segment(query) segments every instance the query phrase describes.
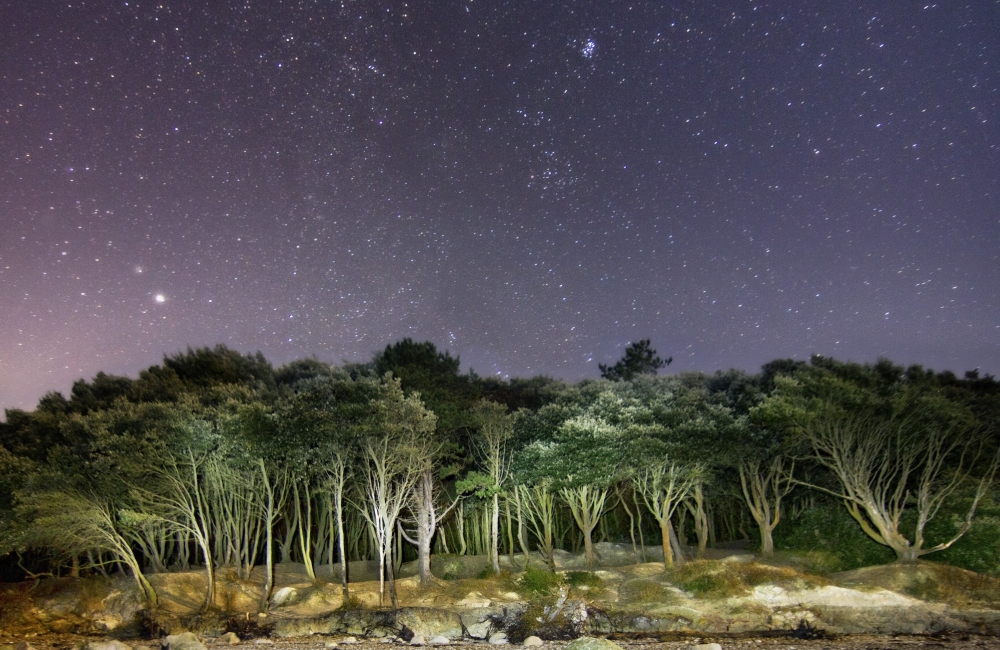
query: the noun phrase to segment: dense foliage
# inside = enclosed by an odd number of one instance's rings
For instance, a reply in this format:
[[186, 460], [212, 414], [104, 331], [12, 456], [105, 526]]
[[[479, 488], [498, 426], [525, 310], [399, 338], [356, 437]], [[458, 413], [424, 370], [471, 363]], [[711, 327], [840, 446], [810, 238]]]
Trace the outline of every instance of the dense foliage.
[[384, 571], [385, 598], [394, 598], [393, 575], [401, 562], [416, 557], [427, 580], [431, 553], [485, 554], [497, 571], [501, 555], [527, 564], [530, 552], [540, 551], [551, 569], [554, 549], [584, 552], [595, 563], [600, 540], [631, 543], [640, 559], [652, 548], [662, 548], [664, 563], [682, 562], [716, 544], [748, 540], [763, 552], [803, 552], [828, 571], [922, 556], [996, 574], [1000, 517], [995, 490], [1000, 383], [972, 372], [963, 377], [880, 361], [866, 366], [818, 357], [807, 363], [779, 359], [754, 376], [738, 372], [656, 376], [662, 362], [646, 340], [630, 348], [619, 365], [601, 368], [607, 378], [569, 384], [546, 378], [496, 380], [460, 373], [458, 358], [407, 338], [378, 352], [371, 363], [337, 367], [307, 358], [276, 369], [261, 355], [244, 355], [220, 346], [171, 355], [133, 379], [102, 374], [74, 385], [68, 399], [57, 393], [44, 396], [34, 411], [8, 410], [0, 429], [0, 548], [6, 576], [126, 571], [153, 602], [157, 597], [145, 574], [195, 566], [209, 573], [206, 603], [212, 602], [213, 575], [222, 566], [244, 574], [277, 561], [300, 561], [314, 579], [337, 577], [348, 594], [348, 560], [376, 559]]

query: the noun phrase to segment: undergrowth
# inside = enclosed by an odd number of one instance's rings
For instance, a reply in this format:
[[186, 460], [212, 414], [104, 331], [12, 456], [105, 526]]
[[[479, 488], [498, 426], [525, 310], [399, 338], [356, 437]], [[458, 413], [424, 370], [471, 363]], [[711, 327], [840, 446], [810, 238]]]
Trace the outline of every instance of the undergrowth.
[[753, 563], [709, 561], [702, 560], [688, 563], [675, 569], [670, 573], [669, 578], [683, 589], [701, 598], [721, 598], [746, 595], [756, 586], [771, 584], [787, 588], [801, 588], [819, 585], [825, 583], [821, 579], [786, 568], [781, 568]]
[[522, 575], [519, 582], [521, 588], [529, 593], [535, 595], [546, 595], [555, 591], [562, 582], [561, 577], [557, 574], [544, 569], [536, 568], [529, 566]]
[[984, 603], [1000, 603], [1000, 579], [987, 575], [975, 573], [956, 567], [945, 565], [934, 565], [933, 575], [923, 575], [917, 580], [903, 586], [902, 591], [907, 595], [927, 601], [944, 602], [959, 604]]
[[654, 603], [673, 604], [678, 600], [678, 596], [664, 585], [651, 579], [643, 578], [638, 578], [623, 582], [618, 588], [619, 600], [624, 603]]

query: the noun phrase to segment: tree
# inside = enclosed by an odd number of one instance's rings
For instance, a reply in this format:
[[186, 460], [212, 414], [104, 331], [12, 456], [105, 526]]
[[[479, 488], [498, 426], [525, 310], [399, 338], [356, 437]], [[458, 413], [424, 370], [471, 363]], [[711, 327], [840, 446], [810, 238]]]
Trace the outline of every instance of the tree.
[[610, 489], [617, 479], [624, 455], [624, 437], [622, 425], [608, 418], [609, 413], [602, 413], [601, 409], [615, 410], [615, 398], [602, 394], [606, 403], [596, 404], [592, 410], [561, 423], [552, 442], [537, 441], [522, 450], [518, 464], [521, 469], [522, 482], [535, 485], [549, 482], [571, 509], [574, 520], [583, 535], [587, 563], [592, 566], [596, 560], [592, 539], [592, 533], [604, 511]]
[[205, 566], [207, 586], [202, 610], [207, 610], [215, 604], [215, 571], [213, 554], [211, 550], [212, 532], [209, 500], [204, 478], [204, 468], [211, 452], [197, 452], [189, 447], [176, 457], [172, 457], [151, 472], [152, 480], [149, 487], [134, 487], [133, 492], [141, 504], [141, 512], [157, 517], [172, 529], [192, 537], [201, 551]]
[[485, 481], [481, 481], [479, 493], [491, 499], [490, 558], [494, 572], [499, 574], [499, 497], [510, 474], [511, 457], [508, 444], [513, 434], [513, 421], [506, 408], [494, 402], [479, 401], [473, 409], [473, 417], [478, 426], [478, 433], [473, 439], [473, 445], [485, 470]]
[[664, 361], [657, 355], [656, 350], [652, 348], [650, 339], [643, 339], [635, 343], [630, 343], [626, 348], [624, 356], [613, 366], [599, 364], [602, 378], [617, 381], [628, 381], [639, 375], [655, 375], [659, 369], [668, 365], [672, 362], [672, 356]]
[[110, 500], [71, 489], [36, 492], [25, 497], [20, 507], [22, 518], [31, 521], [23, 541], [27, 546], [38, 545], [75, 555], [91, 550], [108, 552], [127, 566], [144, 598], [155, 608], [157, 602], [157, 593], [142, 572], [140, 562], [133, 549], [128, 531], [129, 525], [140, 526], [139, 518], [129, 511], [122, 511], [121, 517]]
[[[975, 438], [954, 430], [924, 430], [913, 436], [902, 421], [880, 421], [867, 416], [827, 414], [809, 423], [802, 431], [812, 450], [811, 458], [831, 471], [839, 482], [840, 490], [832, 490], [812, 485], [841, 499], [852, 516], [872, 539], [891, 548], [899, 561], [913, 561], [924, 555], [949, 548], [970, 528], [977, 507], [992, 485], [1000, 460], [1000, 456], [995, 454], [977, 483], [974, 496], [958, 531], [949, 539], [924, 549], [926, 524], [937, 514], [943, 504], [969, 478], [979, 454]], [[916, 509], [916, 521], [911, 540], [900, 528], [904, 512], [911, 508]]]
[[781, 502], [794, 486], [792, 479], [794, 465], [790, 468], [785, 468], [785, 457], [779, 454], [772, 457], [768, 463], [757, 457], [751, 456], [741, 459], [738, 465], [742, 493], [752, 516], [757, 524], [761, 535], [761, 553], [766, 556], [771, 556], [774, 552], [773, 532], [781, 519]]
[[387, 564], [392, 557], [393, 540], [399, 515], [421, 475], [427, 458], [431, 456], [430, 438], [435, 426], [435, 415], [425, 409], [417, 395], [405, 397], [398, 381], [388, 376], [380, 385], [379, 396], [372, 402], [373, 412], [369, 422], [367, 434], [361, 444], [361, 457], [359, 461], [360, 487], [366, 502], [360, 505], [362, 514], [371, 528], [379, 557], [379, 583], [380, 605], [384, 602], [387, 577], [393, 606], [397, 606], [394, 579], [391, 568], [386, 576]]
[[555, 573], [554, 550], [554, 530], [556, 507], [554, 494], [550, 491], [547, 481], [531, 486], [521, 485], [515, 486], [515, 493], [525, 517], [537, 540], [539, 550], [543, 556], [551, 572]]
[[[977, 507], [992, 485], [1000, 462], [1000, 451], [990, 453], [991, 435], [963, 395], [952, 395], [931, 378], [917, 372], [910, 376], [884, 359], [873, 365], [851, 364], [815, 357], [809, 367], [799, 369], [791, 376], [775, 376], [775, 392], [757, 409], [773, 421], [784, 421], [789, 433], [803, 444], [805, 457], [827, 470], [833, 478], [832, 484], [802, 483], [838, 498], [869, 537], [895, 551], [898, 561], [909, 561], [948, 548], [970, 528]], [[927, 547], [926, 526], [965, 484], [972, 484], [974, 495], [953, 535]]]
[[256, 515], [262, 523], [265, 537], [264, 559], [265, 569], [265, 581], [258, 607], [262, 613], [268, 610], [274, 585], [274, 526], [287, 500], [291, 481], [289, 469], [283, 462], [284, 450], [277, 444], [280, 440], [274, 414], [262, 403], [252, 403], [241, 408], [229, 423], [230, 434], [236, 446], [245, 450], [247, 460], [259, 477], [260, 496], [254, 501], [257, 509]]
[[642, 469], [633, 475], [633, 485], [637, 494], [641, 495], [645, 504], [659, 524], [661, 530], [664, 565], [667, 569], [674, 565], [675, 559], [671, 540], [673, 531], [671, 521], [674, 513], [693, 487], [696, 479], [696, 472], [678, 465], [668, 460], [664, 460]]
[[460, 358], [451, 356], [448, 351], [439, 351], [433, 343], [428, 341], [418, 343], [409, 338], [404, 338], [375, 355], [373, 365], [377, 376], [381, 377], [390, 372], [399, 382], [406, 395], [417, 393], [426, 408], [434, 413], [437, 419], [435, 435], [441, 446], [438, 462], [440, 477], [445, 478], [456, 476], [469, 461], [469, 438], [473, 425], [470, 414], [470, 407], [478, 400], [478, 387], [472, 380], [472, 376], [459, 374]]
[[440, 512], [439, 500], [441, 491], [435, 478], [432, 460], [429, 456], [424, 461], [424, 466], [412, 489], [410, 504], [410, 508], [413, 513], [412, 522], [415, 528], [416, 539], [412, 538], [406, 531], [400, 528], [401, 533], [406, 540], [418, 548], [418, 576], [422, 586], [429, 586], [433, 581], [430, 566], [431, 544], [439, 523], [459, 502], [462, 496], [458, 496]]

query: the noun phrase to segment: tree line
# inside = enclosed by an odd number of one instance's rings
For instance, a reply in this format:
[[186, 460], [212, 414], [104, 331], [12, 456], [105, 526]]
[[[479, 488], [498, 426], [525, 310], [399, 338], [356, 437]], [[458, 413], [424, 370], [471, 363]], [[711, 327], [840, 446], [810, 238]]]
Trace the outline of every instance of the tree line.
[[195, 567], [207, 573], [205, 608], [214, 603], [215, 572], [226, 568], [247, 579], [255, 568], [266, 576], [260, 608], [267, 609], [276, 561], [299, 561], [313, 580], [339, 580], [345, 601], [349, 596], [350, 560], [375, 561], [383, 603], [396, 605], [394, 578], [402, 562], [415, 558], [421, 581], [429, 581], [432, 554], [483, 554], [497, 573], [504, 555], [515, 568], [539, 557], [554, 571], [556, 550], [582, 552], [591, 564], [598, 562], [597, 541], [630, 543], [639, 562], [656, 545], [666, 566], [703, 555], [710, 546], [744, 540], [766, 556], [779, 547], [838, 552], [863, 547], [867, 557], [911, 561], [930, 555], [980, 570], [996, 570], [995, 543], [1000, 534], [994, 482], [1000, 456], [997, 441], [1000, 387], [993, 377], [898, 367], [887, 360], [861, 365], [816, 356], [807, 362], [778, 359], [754, 375], [737, 371], [656, 376], [665, 365], [646, 339], [630, 346], [617, 364], [600, 366], [603, 378], [570, 384], [545, 377], [503, 380], [460, 373], [458, 357], [406, 338], [381, 350], [370, 363], [337, 366], [306, 358], [275, 369], [261, 354], [245, 355], [221, 346], [173, 354], [133, 379], [102, 374], [74, 384], [69, 398], [50, 392], [33, 411], [8, 410], [0, 429], [0, 548], [7, 577], [118, 571], [129, 573], [150, 603], [158, 600], [148, 574]]

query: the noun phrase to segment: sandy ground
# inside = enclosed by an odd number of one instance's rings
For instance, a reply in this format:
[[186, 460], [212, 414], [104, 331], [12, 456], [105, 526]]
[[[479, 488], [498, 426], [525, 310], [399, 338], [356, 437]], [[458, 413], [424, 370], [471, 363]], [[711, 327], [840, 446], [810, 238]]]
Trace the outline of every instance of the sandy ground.
[[[913, 648], [941, 648], [945, 649], [978, 648], [986, 650], [1000, 650], [1000, 637], [959, 634], [926, 636], [892, 636], [848, 635], [826, 639], [814, 639], [806, 640], [787, 637], [737, 637], [716, 636], [615, 640], [626, 650], [685, 650], [695, 644], [716, 642], [725, 650], [751, 650], [757, 648], [769, 650], [883, 650]], [[208, 645], [209, 649], [242, 648], [249, 650], [323, 650], [337, 637], [313, 637], [266, 639], [245, 642], [237, 646]], [[70, 650], [81, 647], [88, 641], [103, 640], [99, 638], [74, 635], [40, 635], [27, 638], [9, 636], [0, 631], [0, 648], [15, 646], [26, 640], [35, 650]], [[386, 650], [390, 647], [412, 647], [400, 642], [361, 640], [357, 643], [340, 645], [338, 650]], [[499, 647], [483, 642], [455, 642], [447, 647], [457, 650], [486, 650]], [[136, 650], [159, 650], [159, 645], [153, 641], [132, 639], [124, 641]], [[540, 650], [560, 650], [569, 642], [565, 641], [545, 642]]]

